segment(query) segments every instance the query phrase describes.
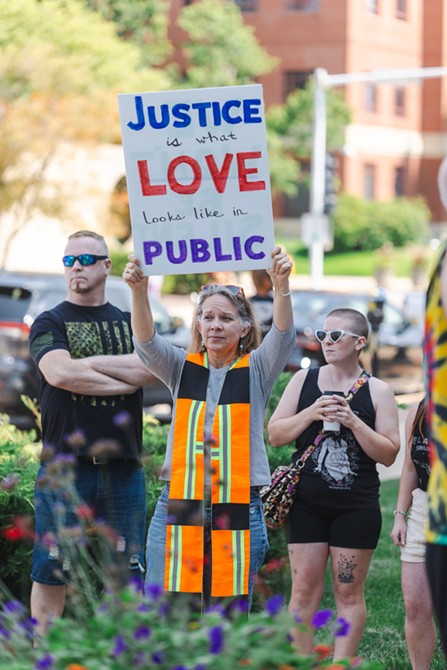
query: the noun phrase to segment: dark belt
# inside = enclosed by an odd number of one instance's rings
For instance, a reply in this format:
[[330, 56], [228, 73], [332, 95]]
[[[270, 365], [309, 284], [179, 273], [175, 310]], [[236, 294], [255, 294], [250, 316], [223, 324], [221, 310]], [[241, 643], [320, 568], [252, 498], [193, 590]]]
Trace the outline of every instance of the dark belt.
[[113, 458], [90, 456], [86, 456], [82, 455], [77, 457], [78, 462], [88, 463], [92, 464], [96, 466], [117, 465], [128, 464], [133, 464], [136, 466], [140, 466], [142, 462], [138, 459], [134, 458]]

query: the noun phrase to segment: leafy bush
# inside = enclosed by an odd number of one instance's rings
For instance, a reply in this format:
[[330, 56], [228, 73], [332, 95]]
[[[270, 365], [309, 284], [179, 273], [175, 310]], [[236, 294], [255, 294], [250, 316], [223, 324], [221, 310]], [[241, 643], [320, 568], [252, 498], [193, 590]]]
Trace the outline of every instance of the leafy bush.
[[[300, 668], [304, 670], [330, 668], [358, 668], [372, 670], [380, 666], [355, 659], [335, 664], [330, 661], [331, 645], [318, 644], [311, 656], [298, 656], [291, 642], [289, 632], [292, 626], [303, 626], [299, 619], [293, 620], [283, 606], [283, 596], [275, 595], [267, 599], [264, 609], [248, 618], [245, 600], [231, 599], [213, 606], [203, 615], [186, 594], [162, 594], [159, 586], [149, 586], [142, 596], [142, 583], [135, 581], [127, 586], [123, 585], [124, 568], [121, 555], [116, 550], [116, 537], [111, 528], [97, 522], [79, 498], [74, 482], [75, 459], [61, 454], [52, 461], [47, 473], [47, 484], [63, 492], [72, 502], [78, 517], [76, 526], [64, 527], [62, 518], [54, 540], [65, 560], [70, 562], [70, 582], [69, 597], [64, 618], [53, 621], [45, 637], [37, 636], [36, 623], [28, 617], [27, 608], [15, 599], [0, 598], [0, 666], [15, 670], [126, 670], [130, 667], [157, 667], [167, 670], [199, 670], [235, 667], [248, 665], [255, 670]], [[164, 456], [167, 427], [145, 424], [145, 454], [150, 456], [151, 476], [157, 477], [157, 467]], [[36, 473], [38, 445], [32, 445], [33, 463], [23, 480], [3, 478], [2, 484], [11, 499], [16, 484], [18, 498], [28, 490]], [[325, 626], [335, 636], [348, 634], [349, 623], [343, 619], [336, 620], [330, 611], [322, 611], [315, 616], [313, 625], [319, 634]], [[9, 425], [5, 443], [17, 447], [18, 454], [30, 446], [23, 443], [24, 434], [17, 434]], [[5, 450], [5, 461], [11, 461], [12, 447]], [[15, 466], [20, 468], [21, 459], [19, 454]]]
[[22, 432], [10, 424], [6, 416], [0, 416], [0, 553], [2, 559], [0, 563], [0, 582], [4, 583], [12, 594], [23, 600], [28, 600], [30, 585], [30, 573], [32, 546], [32, 529], [34, 516], [33, 497], [35, 476], [37, 472], [40, 445], [34, 442], [35, 433]]
[[[332, 650], [330, 644], [318, 644], [311, 656], [299, 656], [291, 643], [289, 631], [293, 625], [298, 625], [284, 609], [282, 596], [275, 596], [268, 600], [264, 611], [247, 618], [245, 602], [237, 601], [225, 608], [221, 605], [212, 606], [204, 615], [191, 611], [186, 602], [162, 596], [159, 588], [149, 588], [146, 596], [141, 596], [138, 585], [108, 593], [90, 617], [79, 611], [76, 620], [67, 617], [53, 622], [45, 638], [39, 638], [38, 648], [34, 647], [33, 622], [27, 618], [23, 606], [13, 601], [6, 602], [0, 612], [0, 665], [11, 670], [125, 670], [139, 667], [143, 668], [156, 667], [164, 670], [224, 670], [246, 666], [253, 670], [330, 669], [356, 668], [360, 670], [380, 670], [381, 666], [356, 658], [335, 663], [330, 660]], [[314, 617], [315, 629], [328, 628], [332, 636], [345, 635], [350, 627], [344, 619], [334, 620], [331, 611], [321, 611]]]
[[387, 242], [391, 242], [396, 247], [402, 247], [409, 243], [421, 241], [426, 237], [430, 218], [429, 210], [422, 198], [399, 198], [389, 202], [378, 202], [366, 201], [349, 194], [341, 194], [338, 199], [338, 203], [333, 215], [334, 233], [334, 252], [344, 251], [372, 250], [377, 249]]

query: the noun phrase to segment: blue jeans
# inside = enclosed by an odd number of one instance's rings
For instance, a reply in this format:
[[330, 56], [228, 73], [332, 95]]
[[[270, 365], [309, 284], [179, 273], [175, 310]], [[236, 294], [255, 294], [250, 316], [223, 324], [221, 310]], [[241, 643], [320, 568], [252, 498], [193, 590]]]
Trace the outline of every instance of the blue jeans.
[[[144, 556], [144, 547], [146, 503], [144, 470], [133, 461], [122, 461], [106, 465], [95, 465], [90, 462], [80, 460], [74, 467], [74, 481], [71, 485], [68, 476], [66, 484], [64, 479], [60, 488], [51, 483], [51, 463], [41, 465], [37, 476], [35, 494], [35, 542], [33, 552], [31, 580], [48, 585], [64, 585], [69, 577], [69, 563], [71, 556], [64, 556], [64, 548], [59, 541], [58, 536], [62, 528], [74, 528], [80, 525], [80, 514], [82, 516], [82, 504], [91, 508], [94, 516], [94, 523], [103, 522], [109, 525], [116, 534], [116, 546], [110, 546], [111, 551], [106, 552], [111, 561], [123, 556], [131, 573], [142, 577]], [[80, 537], [78, 543], [84, 542], [86, 537]]]
[[[159, 497], [149, 528], [146, 547], [146, 576], [145, 581], [146, 585], [155, 584], [164, 587], [166, 540], [166, 531], [168, 512], [169, 484], [165, 485]], [[263, 563], [269, 547], [267, 531], [263, 511], [262, 503], [259, 492], [256, 488], [252, 488], [250, 504], [250, 564], [248, 601], [250, 610], [255, 580], [258, 572]], [[210, 524], [211, 511], [209, 508], [206, 518]]]

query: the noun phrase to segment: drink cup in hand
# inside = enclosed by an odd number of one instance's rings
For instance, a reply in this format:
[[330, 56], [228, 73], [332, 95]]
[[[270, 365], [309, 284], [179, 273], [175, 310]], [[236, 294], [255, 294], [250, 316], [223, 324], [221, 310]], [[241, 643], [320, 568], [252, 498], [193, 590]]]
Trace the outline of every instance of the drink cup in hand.
[[[339, 432], [341, 427], [340, 422], [333, 420], [335, 421], [324, 420], [323, 424], [323, 428], [324, 432]], [[322, 395], [331, 395], [344, 396], [344, 393], [339, 391], [325, 391]]]

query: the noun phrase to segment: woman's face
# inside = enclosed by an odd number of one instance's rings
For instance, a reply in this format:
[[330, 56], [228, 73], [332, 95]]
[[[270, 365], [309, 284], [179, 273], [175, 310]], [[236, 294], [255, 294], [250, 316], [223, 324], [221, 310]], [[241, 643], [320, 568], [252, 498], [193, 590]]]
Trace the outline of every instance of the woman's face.
[[[337, 342], [333, 343], [327, 335], [325, 340], [321, 343], [323, 354], [327, 363], [339, 362], [353, 358], [357, 359], [359, 351], [363, 348], [360, 344], [364, 345], [365, 338], [361, 337], [354, 337], [345, 333]], [[326, 318], [324, 325], [324, 331], [340, 330], [354, 332], [354, 329], [347, 319], [336, 315]]]
[[209, 353], [215, 355], [219, 358], [228, 358], [230, 362], [235, 356], [238, 351], [240, 339], [248, 333], [250, 326], [242, 321], [237, 309], [228, 298], [220, 294], [214, 294], [204, 299], [202, 313], [197, 322], [198, 328], [203, 340], [205, 346]]

